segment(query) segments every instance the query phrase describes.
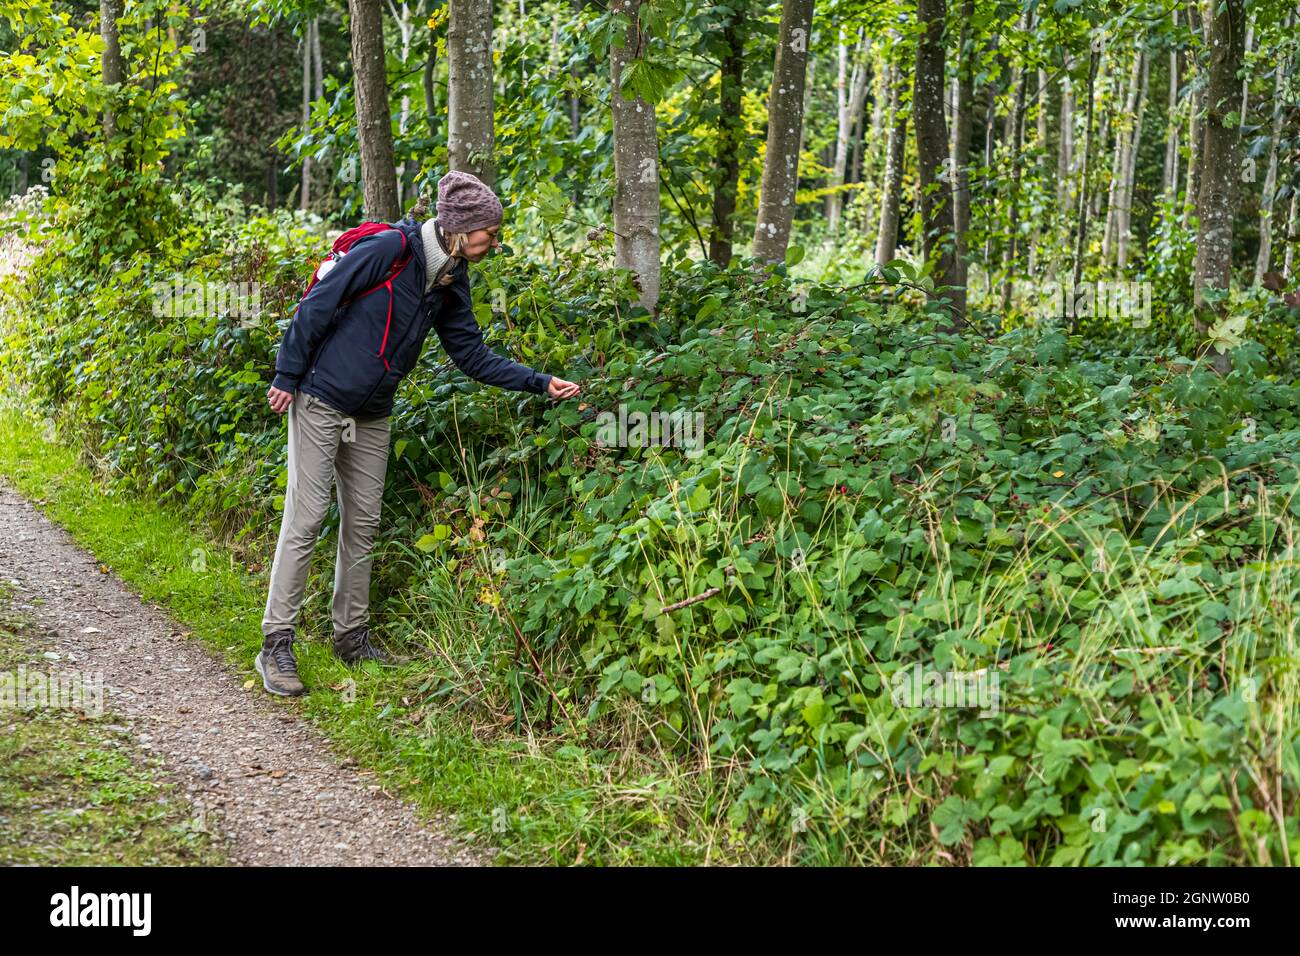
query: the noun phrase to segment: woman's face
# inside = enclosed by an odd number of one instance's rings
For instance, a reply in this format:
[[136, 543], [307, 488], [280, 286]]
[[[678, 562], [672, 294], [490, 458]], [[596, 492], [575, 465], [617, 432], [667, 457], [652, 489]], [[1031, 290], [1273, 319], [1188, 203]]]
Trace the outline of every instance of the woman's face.
[[501, 247], [498, 240], [499, 226], [495, 226], [485, 229], [476, 230], [468, 234], [468, 240], [463, 248], [465, 258], [473, 262], [481, 261], [489, 251]]

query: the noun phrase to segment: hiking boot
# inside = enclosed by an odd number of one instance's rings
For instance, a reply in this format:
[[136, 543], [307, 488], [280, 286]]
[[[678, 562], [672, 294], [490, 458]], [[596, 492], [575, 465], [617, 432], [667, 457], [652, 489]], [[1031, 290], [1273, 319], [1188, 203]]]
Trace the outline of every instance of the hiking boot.
[[344, 635], [335, 637], [333, 643], [334, 651], [344, 663], [351, 665], [367, 660], [373, 660], [383, 663], [393, 663], [393, 659], [370, 642], [368, 627], [364, 626]]
[[293, 632], [288, 629], [264, 637], [263, 647], [255, 661], [255, 668], [262, 677], [265, 689], [272, 694], [283, 696], [296, 696], [302, 694], [305, 688], [298, 674], [296, 662], [292, 648]]

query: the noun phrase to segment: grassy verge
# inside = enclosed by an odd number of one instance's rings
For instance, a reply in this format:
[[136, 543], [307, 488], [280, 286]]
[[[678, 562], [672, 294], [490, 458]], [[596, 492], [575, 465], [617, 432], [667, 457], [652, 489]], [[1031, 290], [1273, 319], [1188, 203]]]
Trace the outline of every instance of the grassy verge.
[[[762, 848], [744, 848], [718, 835], [699, 808], [708, 798], [687, 775], [618, 767], [616, 755], [534, 738], [481, 741], [452, 713], [440, 712], [420, 689], [428, 686], [430, 661], [417, 661], [403, 667], [348, 670], [334, 659], [325, 641], [302, 641], [299, 646], [299, 667], [310, 692], [301, 699], [276, 701], [320, 726], [339, 751], [374, 772], [387, 791], [411, 800], [427, 813], [448, 816], [472, 839], [499, 849], [499, 863], [624, 863], [672, 865], [767, 855]], [[0, 473], [146, 600], [165, 606], [180, 622], [248, 678], [250, 692], [261, 692], [251, 664], [261, 642], [259, 623], [265, 595], [265, 574], [249, 574], [226, 549], [195, 532], [183, 516], [156, 503], [108, 492], [72, 450], [16, 406], [0, 408]]]
[[206, 831], [191, 804], [162, 778], [158, 759], [136, 750], [126, 729], [115, 723], [113, 714], [50, 705], [48, 697], [20, 700], [14, 681], [20, 676], [31, 691], [31, 675], [61, 674], [35, 647], [27, 618], [9, 609], [8, 595], [0, 589], [0, 667], [15, 704], [0, 709], [0, 865], [172, 865], [220, 865], [224, 860], [219, 846]]

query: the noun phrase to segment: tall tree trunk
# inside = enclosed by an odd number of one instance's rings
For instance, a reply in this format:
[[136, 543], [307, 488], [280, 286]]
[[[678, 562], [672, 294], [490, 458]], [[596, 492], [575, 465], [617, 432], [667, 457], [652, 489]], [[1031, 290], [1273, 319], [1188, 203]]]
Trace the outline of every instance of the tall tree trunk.
[[[1169, 55], [1169, 86], [1167, 112], [1167, 125], [1164, 164], [1162, 174], [1161, 195], [1172, 199], [1176, 198], [1178, 189], [1178, 161], [1180, 124], [1178, 117], [1178, 98], [1180, 82], [1179, 50], [1171, 48]], [[1175, 6], [1172, 12], [1172, 22], [1176, 29], [1178, 22], [1178, 10]]]
[[[830, 181], [825, 185], [836, 186], [836, 164], [841, 136], [848, 119], [848, 69], [849, 57], [848, 48], [844, 41], [842, 25], [838, 30], [838, 41], [836, 45], [836, 77], [834, 85], [835, 98], [836, 134], [833, 142], [829, 148], [831, 157], [822, 164], [831, 170]], [[828, 190], [823, 197], [825, 214], [829, 226], [833, 211], [837, 223], [839, 211], [835, 209], [838, 192]], [[845, 155], [847, 155], [847, 136], [845, 136]], [[808, 115], [807, 108], [804, 115]]]
[[658, 168], [658, 149], [655, 107], [637, 95], [628, 100], [620, 88], [624, 68], [643, 55], [647, 37], [640, 25], [639, 15], [641, 0], [612, 0], [609, 12], [623, 14], [630, 21], [623, 46], [610, 45], [611, 99], [613, 119], [615, 172], [616, 183], [613, 209], [616, 266], [633, 271], [640, 293], [639, 304], [653, 313], [657, 307], [660, 284], [660, 198]]
[[[1037, 155], [1038, 174], [1040, 181], [1045, 183], [1049, 181], [1048, 119], [1051, 109], [1051, 91], [1047, 71], [1041, 67], [1037, 70], [1036, 111], [1036, 126], [1035, 151]], [[1036, 218], [1027, 245], [1028, 275], [1037, 276], [1040, 270], [1039, 255], [1044, 244], [1041, 239], [1041, 221]]]
[[848, 180], [854, 183], [863, 183], [863, 168], [864, 140], [867, 134], [866, 125], [868, 117], [865, 109], [867, 88], [871, 83], [875, 67], [872, 61], [872, 54], [870, 38], [864, 38], [864, 51], [863, 68], [861, 76], [861, 93], [852, 133], [852, 151], [849, 165]]
[[[404, 0], [399, 6], [392, 0], [388, 0], [389, 9], [398, 27], [400, 42], [398, 59], [402, 67], [402, 74], [406, 73], [413, 43], [416, 19], [421, 16], [424, 0], [419, 0], [414, 17], [409, 3]], [[405, 207], [407, 179], [413, 180], [418, 169], [412, 157], [408, 157], [402, 164], [398, 178], [398, 194], [399, 206]], [[401, 99], [398, 120], [398, 133], [404, 139], [408, 135], [411, 115], [411, 97], [404, 87]]]
[[[1205, 335], [1212, 320], [1224, 315], [1224, 305], [1208, 306], [1205, 297], [1206, 289], [1229, 289], [1232, 268], [1233, 204], [1237, 179], [1239, 137], [1235, 128], [1225, 124], [1226, 118], [1237, 109], [1237, 75], [1241, 68], [1244, 54], [1245, 0], [1223, 0], [1207, 26], [1209, 45], [1209, 69], [1206, 97], [1205, 133], [1199, 172], [1198, 215], [1199, 219], [1194, 286], [1198, 333]], [[1227, 354], [1213, 353], [1212, 364], [1223, 373], [1230, 369], [1230, 360]]]
[[964, 0], [961, 10], [961, 24], [955, 85], [953, 134], [951, 152], [951, 168], [954, 185], [953, 205], [956, 259], [956, 284], [966, 285], [968, 276], [968, 258], [967, 235], [970, 225], [970, 184], [969, 157], [973, 123], [974, 64], [973, 18], [975, 0]]
[[1069, 201], [1071, 183], [1074, 169], [1074, 107], [1073, 84], [1071, 78], [1067, 75], [1063, 78], [1059, 122], [1060, 130], [1060, 140], [1058, 154], [1058, 172], [1057, 195], [1059, 205], [1063, 207]]
[[723, 267], [727, 266], [733, 255], [734, 216], [736, 204], [739, 173], [739, 152], [744, 130], [742, 107], [746, 8], [742, 0], [730, 16], [722, 32], [724, 53], [720, 74], [718, 147], [715, 163], [717, 179], [714, 193], [709, 258]]
[[853, 153], [849, 163], [847, 182], [858, 182], [858, 160], [861, 150], [862, 125], [865, 120], [865, 110], [866, 90], [870, 75], [870, 43], [863, 30], [860, 34], [857, 62], [854, 69], [850, 92], [851, 136], [856, 133], [852, 141]]
[[882, 202], [875, 256], [877, 263], [883, 265], [894, 259], [897, 245], [907, 119], [901, 108], [901, 95], [905, 79], [897, 62], [890, 65], [890, 100], [888, 112], [888, 120], [890, 127], [882, 192]]
[[[100, 0], [100, 31], [104, 46], [101, 62], [101, 73], [104, 84], [108, 86], [125, 83], [125, 67], [119, 44], [118, 20], [123, 16], [124, 0]], [[102, 124], [106, 141], [111, 140], [116, 133], [117, 119], [111, 98], [103, 111]]]
[[1282, 232], [1284, 243], [1283, 277], [1288, 279], [1292, 276], [1295, 242], [1292, 236], [1300, 219], [1300, 191], [1294, 191], [1291, 196], [1287, 218]]
[[[314, 17], [311, 34], [311, 50], [313, 69], [313, 99], [318, 101], [324, 99], [324, 86], [323, 59], [319, 23], [319, 17]], [[323, 174], [323, 167], [320, 162], [316, 162], [314, 168], [314, 175], [318, 186], [324, 185], [320, 192], [329, 195], [329, 177]]]
[[324, 86], [322, 50], [319, 26], [319, 17], [315, 17], [313, 21], [311, 41], [314, 70], [313, 98], [317, 100], [324, 99]]
[[472, 173], [488, 186], [495, 185], [494, 138], [494, 98], [492, 52], [493, 13], [491, 0], [449, 0], [449, 16], [446, 48], [448, 63], [448, 149], [450, 169]]
[[400, 217], [385, 63], [382, 15], [379, 0], [349, 0], [352, 54], [365, 219], [391, 222]]
[[[1095, 94], [1100, 58], [1100, 53], [1094, 49], [1090, 54], [1087, 94], [1083, 153], [1078, 195], [1076, 242], [1070, 296], [1074, 296], [1081, 282], [1083, 263], [1086, 246], [1089, 200]], [[1077, 312], [1076, 320], [1072, 320], [1072, 326], [1077, 329]]]
[[1050, 111], [1051, 94], [1047, 70], [1040, 67], [1037, 72], [1037, 88], [1038, 106], [1036, 110], [1036, 148], [1040, 150], [1042, 157], [1039, 164], [1040, 169], [1045, 173], [1044, 167], [1046, 163], [1045, 158], [1047, 154], [1046, 146], [1048, 139], [1048, 118]]
[[1129, 127], [1136, 108], [1143, 58], [1140, 41], [1135, 43], [1132, 67], [1124, 103], [1123, 114], [1115, 123], [1115, 158], [1113, 163], [1108, 192], [1107, 213], [1103, 234], [1102, 261], [1109, 264], [1116, 239], [1125, 178], [1128, 162], [1128, 151], [1132, 142]]
[[1202, 144], [1202, 134], [1200, 113], [1202, 109], [1204, 95], [1202, 91], [1195, 91], [1191, 94], [1189, 103], [1188, 140], [1189, 146], [1185, 177], [1186, 185], [1181, 223], [1184, 228], [1188, 227], [1191, 214], [1195, 207], [1198, 190], [1197, 176], [1199, 164], [1199, 157]]
[[[835, 186], [835, 163], [840, 144], [840, 135], [849, 114], [849, 48], [844, 42], [844, 26], [839, 28], [839, 41], [835, 45], [835, 137], [830, 147], [823, 147], [823, 156], [829, 150], [829, 159], [823, 160], [822, 165], [831, 170], [831, 175], [824, 185]], [[822, 204], [829, 227], [832, 209], [835, 205], [835, 193], [828, 191], [822, 197]], [[802, 114], [810, 114], [806, 104]]]
[[[864, 60], [866, 46], [861, 29], [857, 41], [852, 48], [852, 70], [845, 89], [836, 91], [839, 111], [832, 180], [832, 186], [842, 187], [845, 183], [848, 169], [850, 133], [857, 117], [861, 112], [865, 89], [866, 64]], [[838, 230], [845, 193], [841, 187], [829, 194], [828, 227], [833, 234]]]
[[[1003, 265], [1002, 309], [1004, 313], [1010, 310], [1013, 296], [1013, 278], [1016, 266], [1019, 222], [1019, 196], [1021, 177], [1021, 160], [1025, 114], [1025, 105], [1027, 80], [1024, 68], [1018, 66], [1015, 70], [1013, 82], [1014, 94], [1012, 107], [1007, 117], [1007, 153], [1011, 168], [1011, 179], [1008, 191], [1008, 239], [1003, 251]], [[1022, 14], [1019, 30], [1022, 36], [1030, 35], [1033, 21], [1031, 13], [1026, 12]]]
[[[1259, 286], [1265, 272], [1269, 271], [1272, 257], [1273, 212], [1276, 204], [1275, 195], [1277, 184], [1279, 158], [1278, 154], [1282, 126], [1285, 71], [1279, 66], [1276, 71], [1275, 90], [1268, 162], [1260, 204], [1260, 241], [1253, 282]], [[1285, 20], [1284, 32], [1289, 33], [1294, 22], [1294, 12], [1289, 10]]]
[[865, 114], [859, 114], [853, 121], [850, 136], [850, 156], [846, 176], [846, 183], [861, 183], [861, 172], [862, 142], [865, 132], [864, 127], [866, 119]]
[[[427, 133], [433, 139], [442, 129], [442, 111], [438, 108], [435, 81], [435, 75], [438, 59], [436, 40], [431, 34], [429, 38], [428, 49], [422, 73], [422, 81], [424, 93]], [[444, 3], [434, 3], [434, 12]]]
[[[876, 182], [877, 171], [881, 169], [883, 162], [881, 158], [886, 149], [884, 127], [886, 110], [890, 100], [891, 80], [892, 75], [887, 57], [887, 45], [882, 45], [876, 57], [870, 133], [864, 147], [863, 167], [861, 181], [869, 185]], [[880, 190], [867, 189], [859, 228], [864, 234], [878, 222], [872, 197], [882, 194], [883, 182]]]
[[[568, 97], [568, 103], [572, 136], [575, 140], [579, 136], [581, 129], [580, 104], [578, 94], [570, 93]], [[571, 7], [575, 14], [581, 11], [585, 4], [585, 0], [571, 0]]]
[[1137, 55], [1141, 61], [1141, 76], [1135, 108], [1132, 113], [1133, 127], [1131, 134], [1126, 140], [1120, 190], [1117, 199], [1116, 224], [1116, 266], [1121, 272], [1126, 268], [1131, 235], [1131, 218], [1136, 174], [1137, 154], [1140, 147], [1149, 80], [1150, 60], [1140, 48]]
[[[1119, 71], [1117, 61], [1113, 70], [1108, 48], [1102, 51], [1099, 67], [1099, 77], [1097, 85], [1104, 91], [1103, 96], [1106, 103], [1113, 103], [1118, 95]], [[1094, 140], [1095, 143], [1104, 144], [1108, 141], [1111, 110], [1101, 110], [1098, 120], [1098, 130]], [[1091, 193], [1092, 200], [1091, 217], [1099, 218], [1104, 200], [1102, 189], [1097, 189]]]
[[[1191, 215], [1196, 206], [1199, 189], [1198, 175], [1202, 145], [1201, 114], [1204, 104], [1204, 90], [1198, 90], [1191, 93], [1189, 107], [1188, 159], [1185, 178], [1186, 188], [1181, 223], [1185, 230], [1189, 225]], [[1188, 8], [1189, 25], [1193, 33], [1200, 32], [1204, 36], [1208, 26], [1208, 17], [1198, 7], [1199, 0], [1190, 0]], [[1198, 73], [1201, 68], [1194, 56], [1190, 61]]]
[[[313, 17], [309, 22], [304, 33], [302, 48], [303, 79], [302, 98], [302, 124], [304, 131], [309, 127], [311, 118], [311, 107], [313, 88], [312, 39], [317, 27], [317, 18]], [[304, 211], [309, 210], [311, 201], [312, 159], [308, 154], [303, 161], [299, 208]]]
[[[995, 82], [986, 81], [985, 126], [984, 158], [983, 167], [986, 171], [992, 171], [995, 146], [996, 95], [997, 91]], [[982, 259], [987, 289], [991, 292], [993, 246], [992, 229], [986, 229]], [[996, 37], [992, 47], [997, 48]]]
[[769, 122], [757, 220], [753, 243], [753, 257], [768, 262], [782, 261], [785, 257], [793, 219], [798, 172], [799, 150], [804, 122], [803, 109], [804, 84], [813, 11], [813, 0], [784, 0], [768, 108]]
[[[1237, 126], [1239, 139], [1246, 124], [1249, 116], [1250, 90], [1250, 75], [1248, 71], [1242, 79], [1241, 94], [1241, 104], [1239, 112], [1239, 118]], [[1248, 15], [1243, 52], [1243, 62], [1251, 55], [1254, 31], [1254, 12], [1250, 11]]]
[[[803, 95], [801, 116], [806, 117], [811, 115], [811, 106], [817, 60], [816, 56], [810, 51], [808, 54], [806, 76]], [[798, 153], [801, 158], [805, 147], [807, 128], [806, 123], [801, 123], [799, 130], [799, 138]], [[812, 43], [810, 34], [805, 42]]]
[[[949, 150], [949, 137], [943, 109], [944, 83], [946, 0], [918, 0], [917, 17], [924, 31], [918, 39], [913, 94], [914, 125], [918, 157], [922, 242], [927, 261], [934, 261], [933, 278], [936, 286], [948, 285], [957, 277], [955, 268], [954, 223], [951, 197], [952, 183], [940, 179]], [[955, 327], [964, 324], [965, 288], [957, 286], [950, 295]]]

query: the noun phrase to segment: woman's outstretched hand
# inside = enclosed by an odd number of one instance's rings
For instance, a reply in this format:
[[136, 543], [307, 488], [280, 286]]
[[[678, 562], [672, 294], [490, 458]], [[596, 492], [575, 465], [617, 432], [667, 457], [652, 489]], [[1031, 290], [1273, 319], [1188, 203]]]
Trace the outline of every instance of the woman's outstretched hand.
[[580, 390], [580, 385], [553, 376], [548, 385], [548, 396], [557, 400], [570, 398], [576, 396]]
[[267, 391], [267, 398], [271, 408], [275, 412], [281, 414], [285, 412], [293, 402], [294, 394], [290, 392], [272, 387]]

